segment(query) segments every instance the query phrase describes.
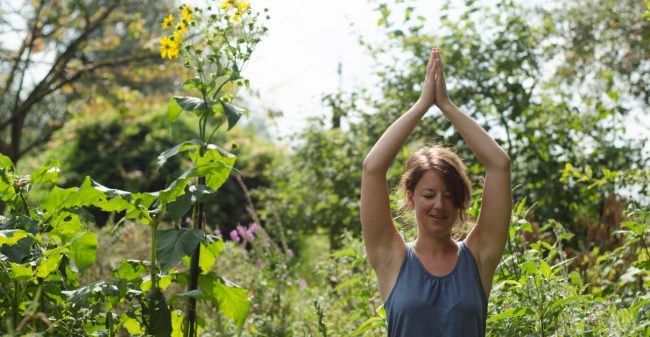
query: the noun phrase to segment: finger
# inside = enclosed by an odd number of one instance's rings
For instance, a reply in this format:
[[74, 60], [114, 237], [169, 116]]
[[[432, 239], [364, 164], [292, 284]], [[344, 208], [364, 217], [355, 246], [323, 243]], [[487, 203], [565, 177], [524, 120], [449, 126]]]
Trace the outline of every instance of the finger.
[[438, 74], [439, 70], [438, 72], [438, 63], [434, 58], [432, 68], [430, 75], [433, 78], [434, 82], [434, 84], [437, 79]]
[[433, 54], [434, 53], [432, 48], [432, 50], [427, 64], [427, 72], [429, 72], [433, 69], [433, 65], [435, 62]]
[[440, 51], [436, 52], [436, 62], [439, 73], [440, 71], [440, 76], [444, 76], [444, 71], [443, 73], [444, 68], [442, 63], [442, 59], [440, 56]]
[[435, 59], [434, 57], [434, 62], [436, 66], [436, 73], [437, 71], [436, 77], [442, 79], [444, 79], [443, 67], [442, 60], [441, 60], [439, 52], [436, 52]]

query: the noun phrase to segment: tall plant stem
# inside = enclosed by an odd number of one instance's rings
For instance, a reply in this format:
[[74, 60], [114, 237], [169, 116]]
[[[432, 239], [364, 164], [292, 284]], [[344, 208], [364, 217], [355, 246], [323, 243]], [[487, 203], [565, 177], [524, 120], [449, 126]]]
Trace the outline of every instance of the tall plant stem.
[[151, 260], [151, 265], [150, 272], [152, 284], [152, 288], [157, 288], [159, 283], [158, 284], [157, 252], [157, 236], [158, 226], [160, 222], [161, 218], [165, 211], [164, 203], [159, 208], [159, 212], [153, 220], [151, 228], [152, 228], [151, 253], [150, 252]]
[[[199, 265], [201, 243], [195, 249], [191, 257], [190, 268], [190, 277], [189, 292], [198, 288], [198, 279], [201, 271]], [[187, 313], [188, 313], [188, 324], [186, 328], [185, 336], [192, 337], [196, 337], [197, 335], [196, 299], [194, 297], [190, 297]], [[194, 205], [193, 218], [193, 228], [203, 231], [205, 222], [204, 203], [200, 202]], [[205, 185], [205, 177], [200, 177], [198, 180], [198, 185]]]

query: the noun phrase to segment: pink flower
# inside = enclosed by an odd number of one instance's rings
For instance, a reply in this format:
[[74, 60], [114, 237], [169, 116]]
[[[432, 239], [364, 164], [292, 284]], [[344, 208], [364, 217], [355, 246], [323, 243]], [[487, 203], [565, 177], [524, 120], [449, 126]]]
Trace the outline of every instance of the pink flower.
[[232, 230], [230, 233], [230, 235], [231, 239], [237, 243], [238, 243], [242, 240], [241, 239], [239, 235], [237, 230]]
[[245, 233], [246, 233], [246, 229], [242, 226], [241, 225], [237, 225], [236, 229], [239, 235], [239, 236], [244, 237]]
[[244, 231], [243, 235], [241, 236], [248, 242], [252, 242], [255, 238], [255, 236], [249, 231]]
[[593, 325], [595, 325], [597, 321], [597, 319], [595, 315], [591, 314], [588, 319], [590, 324]]
[[185, 223], [188, 227], [192, 225], [192, 218], [190, 217], [186, 217], [185, 219]]
[[213, 233], [216, 237], [223, 238], [223, 236], [220, 230], [219, 229], [215, 229]]
[[307, 288], [307, 283], [305, 279], [304, 278], [300, 278], [298, 281], [298, 286], [300, 290], [303, 290]]
[[254, 222], [249, 226], [248, 230], [251, 234], [255, 234], [259, 229], [259, 225], [255, 222]]
[[287, 248], [286, 251], [286, 255], [291, 258], [295, 256], [294, 255], [293, 251], [289, 248]]

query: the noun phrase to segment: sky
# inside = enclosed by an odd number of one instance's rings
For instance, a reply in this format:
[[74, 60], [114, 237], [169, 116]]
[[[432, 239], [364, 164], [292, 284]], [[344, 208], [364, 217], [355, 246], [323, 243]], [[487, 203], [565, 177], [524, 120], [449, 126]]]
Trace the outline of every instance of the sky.
[[[263, 122], [268, 129], [271, 139], [280, 142], [288, 142], [286, 137], [306, 127], [310, 117], [329, 115], [330, 111], [320, 102], [324, 94], [335, 92], [340, 86], [345, 92], [355, 88], [372, 86], [371, 58], [358, 42], [359, 34], [372, 41], [381, 41], [382, 35], [377, 23], [379, 15], [374, 9], [375, 5], [366, 0], [251, 0], [252, 7], [257, 9], [268, 8], [271, 17], [267, 24], [269, 30], [258, 46], [244, 72], [245, 76], [250, 79], [253, 94], [244, 96], [244, 101], [248, 102], [252, 117], [265, 115], [268, 110], [280, 111], [283, 115], [271, 121], [267, 120]], [[641, 111], [626, 120], [629, 135], [650, 138], [650, 114]], [[432, 27], [439, 21], [436, 15], [443, 1], [416, 0], [416, 15], [421, 15], [430, 20]], [[337, 66], [342, 63], [342, 77], [337, 76]], [[646, 147], [650, 153], [650, 141]]]
[[[252, 0], [252, 6], [258, 8], [268, 8], [271, 17], [267, 25], [269, 29], [268, 34], [260, 43], [243, 73], [251, 82], [251, 87], [257, 97], [247, 97], [250, 102], [252, 114], [264, 114], [266, 109], [281, 111], [284, 115], [268, 125], [272, 134], [283, 138], [307, 126], [309, 118], [321, 115], [329, 115], [329, 110], [320, 102], [323, 95], [336, 91], [340, 86], [344, 91], [357, 87], [366, 87], [371, 85], [371, 59], [358, 41], [359, 33], [373, 41], [381, 39], [380, 29], [376, 26], [380, 15], [374, 11], [374, 5], [365, 0], [331, 0], [327, 1], [313, 0]], [[437, 1], [418, 1], [421, 9], [419, 14], [433, 16]], [[342, 66], [342, 74], [340, 78], [336, 71], [340, 62]]]

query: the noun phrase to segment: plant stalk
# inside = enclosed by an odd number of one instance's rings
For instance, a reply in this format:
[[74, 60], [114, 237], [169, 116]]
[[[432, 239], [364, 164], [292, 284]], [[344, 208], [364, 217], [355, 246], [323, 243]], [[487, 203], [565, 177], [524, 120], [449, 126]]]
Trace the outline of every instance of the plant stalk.
[[[190, 268], [190, 282], [188, 292], [198, 288], [198, 279], [201, 271], [199, 265], [201, 243], [195, 249], [191, 257]], [[194, 297], [190, 297], [187, 311], [188, 317], [185, 336], [192, 337], [196, 337], [197, 335], [196, 299]], [[202, 230], [203, 232], [205, 222], [204, 203], [200, 202], [194, 205], [193, 220], [193, 228]], [[205, 177], [201, 177], [197, 180], [199, 185], [205, 185]]]

